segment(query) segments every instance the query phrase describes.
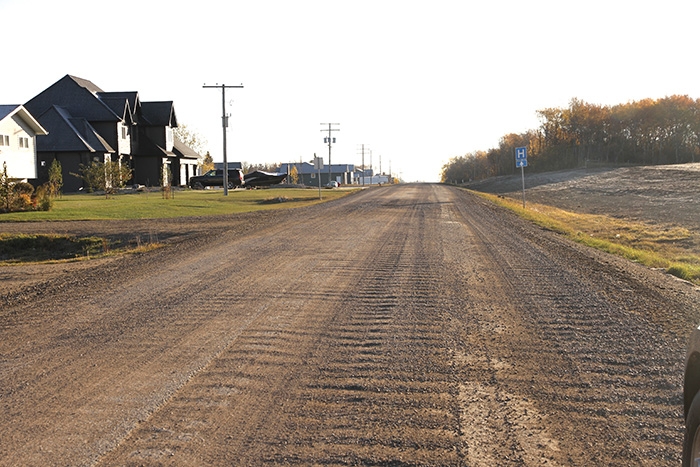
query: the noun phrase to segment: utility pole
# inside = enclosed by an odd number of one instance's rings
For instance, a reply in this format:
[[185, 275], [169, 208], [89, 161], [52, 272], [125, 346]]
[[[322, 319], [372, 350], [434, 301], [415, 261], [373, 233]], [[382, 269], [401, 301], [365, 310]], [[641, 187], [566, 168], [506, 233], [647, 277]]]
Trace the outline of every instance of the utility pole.
[[322, 132], [328, 131], [328, 137], [324, 138], [324, 142], [328, 142], [328, 153], [329, 179], [328, 183], [330, 184], [331, 180], [331, 172], [332, 168], [331, 161], [331, 147], [332, 143], [335, 143], [335, 137], [332, 137], [331, 134], [332, 131], [341, 131], [337, 128], [332, 128], [333, 125], [341, 125], [338, 123], [321, 123], [321, 125], [328, 125], [328, 129], [321, 129]]
[[225, 84], [219, 85], [209, 86], [205, 84], [202, 88], [220, 88], [222, 92], [222, 116], [223, 138], [223, 182], [224, 196], [228, 196], [228, 172], [227, 147], [226, 130], [228, 126], [228, 117], [226, 114], [226, 109], [225, 90], [228, 88], [243, 88], [243, 85], [231, 86], [226, 86]]
[[[362, 185], [364, 188], [366, 175], [365, 172], [365, 158], [364, 160], [365, 154], [365, 144], [361, 144], [362, 170]], [[369, 150], [368, 146], [367, 149]]]

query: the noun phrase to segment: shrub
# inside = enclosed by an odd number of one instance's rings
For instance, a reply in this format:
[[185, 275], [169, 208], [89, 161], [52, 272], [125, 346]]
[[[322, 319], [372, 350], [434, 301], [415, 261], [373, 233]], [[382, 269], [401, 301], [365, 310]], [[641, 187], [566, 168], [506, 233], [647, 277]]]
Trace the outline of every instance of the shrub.
[[49, 169], [49, 180], [47, 184], [47, 188], [49, 196], [53, 198], [57, 197], [63, 184], [62, 166], [58, 160], [54, 159]]
[[6, 162], [3, 162], [3, 170], [0, 174], [0, 212], [10, 212], [11, 202], [12, 204], [13, 193], [11, 189], [11, 185], [9, 177], [7, 171], [7, 166]]
[[50, 184], [43, 184], [36, 189], [34, 200], [34, 209], [41, 211], [49, 211], [53, 206], [53, 202], [52, 189]]
[[33, 186], [26, 182], [12, 182], [7, 172], [7, 164], [3, 162], [3, 170], [0, 176], [0, 212], [26, 211], [34, 209], [31, 196], [34, 190]]
[[12, 190], [15, 194], [20, 195], [31, 195], [34, 191], [34, 187], [30, 183], [24, 182], [17, 182], [12, 185]]
[[24, 193], [22, 193], [14, 199], [14, 211], [28, 211], [33, 209], [33, 205], [31, 195]]

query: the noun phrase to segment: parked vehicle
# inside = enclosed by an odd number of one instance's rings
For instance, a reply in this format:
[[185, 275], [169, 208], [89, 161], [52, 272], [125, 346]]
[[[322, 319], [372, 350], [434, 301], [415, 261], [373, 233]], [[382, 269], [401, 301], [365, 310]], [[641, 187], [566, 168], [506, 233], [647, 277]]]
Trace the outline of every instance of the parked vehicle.
[[684, 383], [684, 407], [685, 423], [686, 427], [683, 448], [683, 461], [682, 465], [685, 467], [697, 467], [700, 463], [700, 345], [700, 326], [692, 332], [689, 342], [686, 359]]
[[339, 187], [339, 183], [336, 181], [331, 181], [325, 186], [328, 188], [337, 188]]
[[[193, 189], [202, 189], [209, 186], [219, 187], [223, 187], [223, 169], [213, 169], [202, 175], [190, 177], [189, 186]], [[238, 186], [244, 185], [244, 177], [242, 171], [239, 169], [228, 169], [228, 188], [233, 189]]]
[[287, 173], [273, 173], [257, 170], [244, 175], [245, 184], [246, 188], [253, 188], [261, 186], [268, 186], [281, 183], [287, 177]]

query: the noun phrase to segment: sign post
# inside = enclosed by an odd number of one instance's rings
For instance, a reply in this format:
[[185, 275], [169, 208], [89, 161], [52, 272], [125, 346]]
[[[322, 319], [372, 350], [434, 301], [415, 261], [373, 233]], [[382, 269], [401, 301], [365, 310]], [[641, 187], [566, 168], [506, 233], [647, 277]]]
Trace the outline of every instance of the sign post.
[[527, 165], [527, 147], [516, 147], [515, 150], [516, 167], [521, 167], [522, 187], [522, 198], [523, 208], [525, 208], [525, 188], [524, 173], [524, 169]]
[[317, 171], [318, 180], [319, 194], [319, 199], [322, 199], [321, 188], [321, 181], [320, 172], [322, 168], [323, 170], [324, 165], [322, 157], [317, 157], [315, 153], [314, 156], [314, 167]]

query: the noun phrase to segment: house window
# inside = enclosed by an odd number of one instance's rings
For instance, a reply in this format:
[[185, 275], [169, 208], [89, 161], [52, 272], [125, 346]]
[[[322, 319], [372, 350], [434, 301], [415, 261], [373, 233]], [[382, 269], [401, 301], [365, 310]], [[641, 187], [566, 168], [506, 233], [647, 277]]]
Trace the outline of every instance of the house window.
[[19, 147], [22, 148], [29, 148], [29, 138], [27, 137], [19, 137]]
[[9, 140], [9, 135], [0, 135], [0, 146], [8, 146], [10, 145]]

